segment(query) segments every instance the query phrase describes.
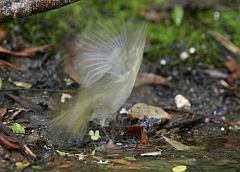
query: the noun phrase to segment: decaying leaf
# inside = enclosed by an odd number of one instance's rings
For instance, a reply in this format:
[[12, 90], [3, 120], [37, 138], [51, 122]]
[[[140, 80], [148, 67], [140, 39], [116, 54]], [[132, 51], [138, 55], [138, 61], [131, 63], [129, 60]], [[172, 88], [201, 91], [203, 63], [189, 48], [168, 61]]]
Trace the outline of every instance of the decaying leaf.
[[27, 69], [27, 67], [26, 66], [21, 64], [22, 65], [17, 65], [4, 60], [0, 60], [0, 68], [9, 67], [13, 68], [20, 71], [26, 71]]
[[161, 151], [156, 151], [158, 152], [149, 152], [143, 153], [140, 155], [144, 157], [155, 156], [160, 156], [162, 154]]
[[172, 170], [174, 172], [183, 172], [187, 170], [187, 166], [183, 165], [178, 165], [180, 166], [173, 167]]
[[19, 57], [28, 58], [34, 56], [36, 52], [42, 51], [47, 48], [51, 46], [47, 44], [48, 45], [44, 45], [36, 47], [26, 48], [20, 51], [12, 51], [0, 46], [0, 54], [2, 54], [10, 56]]
[[225, 65], [232, 74], [231, 74], [233, 78], [238, 79], [240, 79], [240, 65], [236, 60], [232, 59], [231, 59], [227, 61], [226, 60]]
[[166, 86], [170, 87], [171, 85], [171, 83], [169, 79], [162, 76], [151, 73], [141, 73], [143, 74], [139, 74], [139, 76], [138, 76], [136, 81], [135, 86], [139, 86], [145, 84], [157, 84]]
[[171, 139], [164, 136], [162, 136], [165, 140], [165, 141], [175, 148], [177, 150], [191, 150], [191, 147], [187, 145], [185, 145], [177, 141]]
[[7, 148], [18, 149], [19, 147], [18, 142], [17, 144], [18, 141], [13, 137], [8, 136], [1, 134], [0, 135], [0, 144], [1, 144], [7, 147]]
[[2, 24], [0, 24], [0, 40], [4, 39], [6, 35], [6, 33], [4, 29]]
[[6, 115], [7, 109], [8, 108], [1, 107], [0, 108], [0, 121], [3, 121], [4, 117], [5, 113]]
[[32, 87], [32, 84], [30, 84], [25, 82], [17, 81], [12, 82], [18, 87], [29, 89]]
[[15, 164], [17, 169], [22, 169], [27, 167], [31, 164], [28, 162], [16, 162]]
[[161, 108], [160, 107], [152, 106], [142, 103], [138, 103], [134, 105], [133, 105], [129, 111], [129, 117], [132, 118], [142, 119], [147, 118], [153, 118], [163, 120], [163, 119], [168, 120], [172, 117], [165, 111]]

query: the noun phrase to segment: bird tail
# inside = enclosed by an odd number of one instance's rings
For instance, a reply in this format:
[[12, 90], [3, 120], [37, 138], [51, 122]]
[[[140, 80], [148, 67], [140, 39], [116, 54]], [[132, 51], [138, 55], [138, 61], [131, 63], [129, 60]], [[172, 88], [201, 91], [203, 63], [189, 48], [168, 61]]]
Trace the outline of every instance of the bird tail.
[[66, 139], [71, 139], [77, 136], [80, 136], [80, 138], [83, 138], [87, 126], [92, 116], [92, 96], [91, 96], [85, 92], [85, 93], [80, 92], [76, 97], [76, 99], [72, 101], [74, 103], [69, 105], [67, 105], [67, 109], [63, 109], [63, 111], [59, 113], [57, 117], [53, 118], [50, 122], [50, 129], [54, 136], [62, 138], [68, 140]]

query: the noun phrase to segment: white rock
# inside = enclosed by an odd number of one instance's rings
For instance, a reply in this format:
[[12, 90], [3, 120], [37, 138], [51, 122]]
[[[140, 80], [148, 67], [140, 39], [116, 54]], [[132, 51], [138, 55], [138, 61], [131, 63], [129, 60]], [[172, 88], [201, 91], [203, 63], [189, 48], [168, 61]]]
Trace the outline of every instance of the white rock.
[[182, 61], [186, 61], [184, 60], [188, 59], [189, 55], [187, 52], [183, 51], [180, 55], [180, 58]]
[[197, 50], [193, 47], [192, 46], [189, 50], [190, 55], [191, 54], [194, 54], [196, 51]]
[[160, 62], [161, 65], [166, 65], [167, 63], [168, 62], [164, 59], [161, 59]]
[[190, 111], [191, 107], [190, 101], [183, 96], [179, 94], [175, 96], [175, 102], [177, 109], [183, 110], [187, 110]]

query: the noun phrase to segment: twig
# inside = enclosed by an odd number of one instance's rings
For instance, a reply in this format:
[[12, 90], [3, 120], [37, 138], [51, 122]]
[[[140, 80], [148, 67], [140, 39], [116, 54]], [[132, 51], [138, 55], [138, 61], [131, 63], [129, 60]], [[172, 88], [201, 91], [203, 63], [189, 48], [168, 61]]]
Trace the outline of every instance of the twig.
[[236, 55], [240, 55], [240, 48], [233, 43], [228, 39], [218, 32], [216, 31], [209, 31], [209, 34], [217, 40], [218, 42], [232, 53]]
[[7, 21], [16, 18], [27, 16], [37, 13], [45, 11], [47, 11], [65, 6], [72, 3], [79, 1], [80, 0], [1, 0], [0, 3], [0, 22]]
[[76, 93], [79, 91], [77, 90], [60, 90], [44, 89], [29, 89], [21, 88], [17, 88], [15, 89], [1, 89], [1, 92], [7, 92], [20, 91], [35, 92], [45, 92], [60, 93]]

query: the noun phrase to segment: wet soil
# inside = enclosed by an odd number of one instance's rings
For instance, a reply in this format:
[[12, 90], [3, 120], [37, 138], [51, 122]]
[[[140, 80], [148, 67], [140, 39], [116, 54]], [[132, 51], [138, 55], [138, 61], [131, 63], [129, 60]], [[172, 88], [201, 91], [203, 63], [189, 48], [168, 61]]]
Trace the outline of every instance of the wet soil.
[[[159, 169], [158, 158], [149, 158], [145, 159], [139, 156], [141, 152], [163, 150], [161, 158], [162, 167], [164, 171], [164, 163], [178, 164], [177, 161], [187, 164], [183, 157], [187, 159], [196, 158], [201, 160], [196, 163], [194, 159], [195, 166], [192, 170], [202, 171], [206, 171], [203, 165], [210, 166], [209, 162], [217, 158], [221, 160], [230, 160], [225, 164], [234, 164], [231, 168], [235, 169], [239, 168], [234, 166], [240, 162], [240, 156], [235, 152], [239, 152], [239, 130], [230, 128], [229, 123], [237, 123], [240, 119], [240, 99], [232, 92], [224, 89], [219, 80], [204, 74], [204, 69], [200, 68], [191, 68], [187, 67], [183, 64], [171, 69], [164, 67], [157, 63], [152, 63], [144, 60], [141, 70], [143, 72], [150, 72], [168, 77], [171, 77], [172, 87], [167, 87], [160, 85], [144, 85], [135, 87], [131, 95], [126, 103], [123, 107], [128, 109], [134, 104], [140, 102], [160, 107], [167, 109], [176, 110], [174, 98], [178, 93], [184, 96], [191, 102], [191, 113], [194, 118], [201, 116], [201, 120], [191, 124], [173, 128], [167, 132], [168, 136], [181, 142], [188, 145], [203, 146], [207, 149], [199, 151], [185, 152], [178, 152], [164, 141], [161, 135], [149, 134], [149, 142], [151, 146], [140, 146], [139, 137], [128, 136], [124, 137], [113, 135], [115, 141], [123, 145], [114, 151], [110, 151], [106, 149], [97, 153], [101, 156], [119, 158], [133, 155], [139, 158], [138, 163], [143, 165], [147, 159], [147, 170], [151, 169], [155, 170]], [[24, 64], [29, 68], [24, 73], [11, 68], [0, 68], [0, 77], [3, 81], [3, 87], [0, 93], [0, 105], [9, 109], [23, 108], [28, 109], [32, 109], [32, 111], [24, 111], [12, 120], [8, 121], [4, 126], [9, 126], [14, 122], [21, 123], [26, 129], [26, 135], [17, 135], [37, 156], [36, 160], [32, 161], [35, 166], [39, 165], [48, 171], [60, 170], [64, 171], [85, 170], [90, 171], [94, 169], [100, 171], [105, 168], [94, 164], [93, 160], [79, 162], [76, 158], [70, 157], [63, 158], [57, 154], [55, 150], [69, 151], [88, 154], [96, 147], [100, 147], [106, 143], [106, 137], [102, 137], [99, 142], [94, 143], [88, 138], [82, 146], [77, 140], [70, 142], [65, 142], [60, 140], [52, 139], [53, 137], [48, 131], [48, 121], [51, 115], [51, 111], [59, 102], [61, 93], [69, 93], [74, 95], [74, 91], [70, 92], [68, 90], [76, 90], [79, 86], [75, 83], [69, 85], [63, 80], [69, 76], [63, 73], [63, 69], [59, 66], [59, 62], [63, 56], [61, 53], [51, 53], [47, 52], [38, 54], [35, 60], [11, 58], [11, 60], [18, 64]], [[8, 149], [4, 146], [0, 146], [1, 170], [16, 170], [15, 162], [19, 162], [28, 161], [27, 157], [21, 154], [18, 150]], [[6, 93], [19, 96], [28, 100], [34, 104], [39, 105], [37, 109], [30, 105], [23, 107], [7, 96]], [[14, 81], [20, 81], [32, 84], [32, 89], [22, 89], [14, 85]], [[190, 118], [188, 113], [181, 112], [175, 113], [177, 117], [171, 120], [185, 121]], [[32, 171], [36, 169], [29, 167], [25, 171]], [[165, 170], [171, 168], [167, 164]]]

